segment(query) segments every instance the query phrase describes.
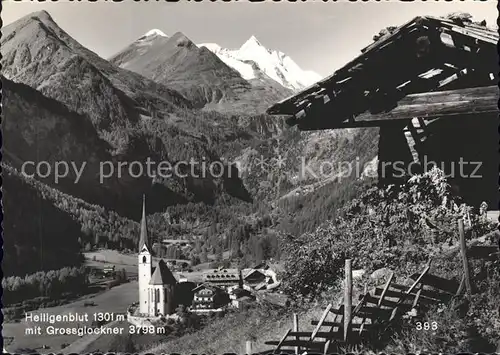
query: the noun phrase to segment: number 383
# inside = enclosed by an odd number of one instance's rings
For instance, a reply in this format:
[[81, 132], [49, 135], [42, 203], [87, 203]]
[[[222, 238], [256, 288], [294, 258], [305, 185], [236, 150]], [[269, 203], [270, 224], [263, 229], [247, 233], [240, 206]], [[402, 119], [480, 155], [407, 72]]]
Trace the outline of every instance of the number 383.
[[416, 322], [416, 329], [419, 330], [437, 330], [438, 326], [437, 322]]

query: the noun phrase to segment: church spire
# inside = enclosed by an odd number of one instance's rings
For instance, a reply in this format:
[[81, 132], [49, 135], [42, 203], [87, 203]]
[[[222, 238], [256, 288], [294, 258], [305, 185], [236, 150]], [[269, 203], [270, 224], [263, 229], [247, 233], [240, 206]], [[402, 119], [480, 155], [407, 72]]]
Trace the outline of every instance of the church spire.
[[139, 251], [140, 252], [145, 245], [149, 252], [150, 250], [148, 242], [147, 229], [146, 216], [145, 199], [145, 195], [143, 195], [143, 201], [142, 216], [140, 230]]

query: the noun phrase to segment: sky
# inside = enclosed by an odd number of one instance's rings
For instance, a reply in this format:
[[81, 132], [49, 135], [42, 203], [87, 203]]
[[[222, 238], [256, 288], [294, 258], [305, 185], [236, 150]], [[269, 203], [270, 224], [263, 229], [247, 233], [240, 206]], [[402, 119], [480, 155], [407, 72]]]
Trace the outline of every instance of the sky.
[[358, 55], [360, 50], [372, 42], [372, 37], [382, 29], [391, 25], [400, 25], [419, 15], [443, 16], [452, 12], [468, 12], [478, 21], [486, 19], [488, 26], [495, 27], [498, 13], [495, 0], [431, 1], [402, 2], [394, 0], [382, 2], [350, 2], [346, 1], [328, 2], [307, 1], [294, 3], [286, 2], [275, 2], [251, 3], [243, 1], [225, 3], [207, 1], [170, 3], [162, 1], [140, 2], [129, 0], [118, 3], [101, 0], [97, 2], [70, 2], [66, 0], [55, 2], [40, 2], [4, 0], [1, 16], [5, 25], [10, 23], [34, 11], [47, 10], [58, 24], [75, 39], [104, 58], [110, 57], [151, 29], [159, 29], [169, 36], [181, 31], [195, 43], [216, 43], [226, 48], [238, 48], [253, 35], [267, 48], [279, 50], [290, 56], [302, 69], [315, 71], [322, 76], [327, 76]]

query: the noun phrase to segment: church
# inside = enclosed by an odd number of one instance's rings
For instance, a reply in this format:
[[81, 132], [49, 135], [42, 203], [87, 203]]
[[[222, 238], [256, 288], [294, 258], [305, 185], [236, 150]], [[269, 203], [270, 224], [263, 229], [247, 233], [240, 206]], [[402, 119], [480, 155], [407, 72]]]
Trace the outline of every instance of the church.
[[143, 206], [140, 233], [138, 260], [139, 309], [139, 314], [153, 317], [169, 315], [175, 312], [175, 289], [177, 282], [174, 276], [163, 260], [160, 260], [154, 269], [152, 265], [152, 250], [149, 243], [146, 219], [145, 200], [143, 196]]

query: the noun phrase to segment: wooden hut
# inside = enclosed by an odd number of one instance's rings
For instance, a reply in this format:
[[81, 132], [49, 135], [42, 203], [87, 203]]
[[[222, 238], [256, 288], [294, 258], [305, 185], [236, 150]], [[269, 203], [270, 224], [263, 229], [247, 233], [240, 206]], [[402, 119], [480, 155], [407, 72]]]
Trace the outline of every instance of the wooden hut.
[[[496, 208], [498, 201], [498, 104], [499, 92], [498, 85], [499, 61], [497, 52], [498, 32], [462, 18], [446, 19], [426, 16], [415, 18], [402, 26], [393, 29], [362, 50], [360, 55], [328, 77], [297, 94], [281, 101], [269, 108], [267, 112], [272, 115], [286, 115], [288, 124], [297, 125], [300, 130], [318, 130], [360, 127], [379, 127], [378, 175], [380, 184], [397, 183], [412, 174], [424, 171], [434, 162], [450, 176], [450, 181], [467, 202], [477, 206], [483, 201]], [[405, 166], [404, 175], [395, 172], [394, 162], [399, 162]]]

